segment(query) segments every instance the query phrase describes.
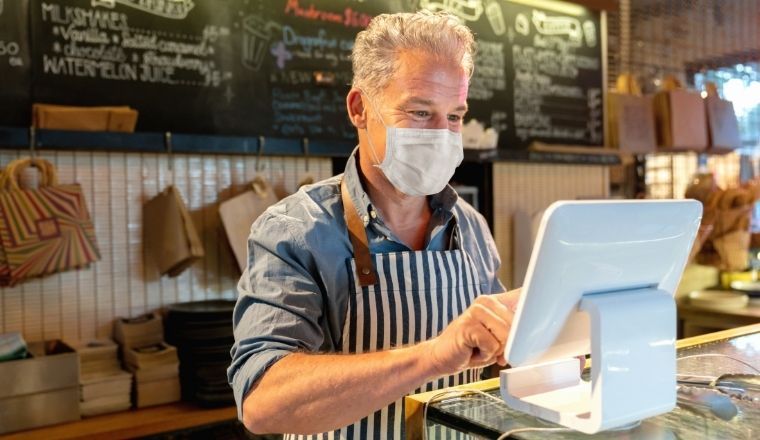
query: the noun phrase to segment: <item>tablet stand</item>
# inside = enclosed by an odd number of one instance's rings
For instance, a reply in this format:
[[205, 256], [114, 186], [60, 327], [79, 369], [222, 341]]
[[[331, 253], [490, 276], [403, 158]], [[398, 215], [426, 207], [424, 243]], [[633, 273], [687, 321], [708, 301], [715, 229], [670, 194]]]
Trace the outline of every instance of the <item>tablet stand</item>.
[[578, 308], [589, 314], [592, 367], [590, 381], [581, 380], [578, 358], [571, 358], [501, 370], [501, 395], [510, 407], [552, 422], [589, 434], [626, 425], [636, 421], [673, 410], [676, 400], [676, 363], [675, 359], [676, 321], [675, 303], [673, 297], [665, 291], [654, 288], [641, 288], [583, 295]]

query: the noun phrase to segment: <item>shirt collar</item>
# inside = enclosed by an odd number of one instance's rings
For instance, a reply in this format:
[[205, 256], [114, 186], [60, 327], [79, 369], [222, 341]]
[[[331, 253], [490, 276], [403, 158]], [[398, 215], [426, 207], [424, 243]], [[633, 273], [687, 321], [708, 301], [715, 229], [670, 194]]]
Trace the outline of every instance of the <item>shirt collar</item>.
[[[358, 159], [359, 150], [357, 146], [349, 157], [345, 169], [343, 178], [344, 182], [347, 187], [349, 195], [360, 217], [364, 222], [366, 227], [370, 220], [370, 214], [373, 210], [371, 201], [362, 184], [362, 178], [360, 175]], [[429, 205], [434, 212], [440, 209], [447, 218], [453, 212], [453, 208], [458, 199], [457, 193], [451, 186], [447, 184], [442, 191], [429, 197]]]

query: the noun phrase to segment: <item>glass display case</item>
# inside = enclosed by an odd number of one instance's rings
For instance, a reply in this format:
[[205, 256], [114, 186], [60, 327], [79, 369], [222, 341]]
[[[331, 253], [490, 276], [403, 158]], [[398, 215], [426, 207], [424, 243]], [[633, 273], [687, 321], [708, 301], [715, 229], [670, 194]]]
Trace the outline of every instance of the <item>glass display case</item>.
[[[671, 412], [636, 423], [618, 430], [589, 435], [567, 430], [559, 426], [510, 409], [500, 397], [498, 378], [461, 387], [459, 393], [440, 391], [407, 397], [407, 427], [409, 438], [426, 438], [420, 427], [424, 426], [428, 438], [480, 438], [497, 439], [508, 431], [513, 434], [501, 438], [544, 439], [550, 438], [563, 439], [587, 438], [622, 439], [702, 439], [708, 438], [735, 439], [749, 439], [760, 438], [760, 376], [756, 369], [760, 367], [760, 324], [679, 341], [677, 368], [679, 385], [677, 407]], [[711, 386], [710, 381], [727, 374], [715, 386]], [[433, 400], [426, 408], [424, 403]]]

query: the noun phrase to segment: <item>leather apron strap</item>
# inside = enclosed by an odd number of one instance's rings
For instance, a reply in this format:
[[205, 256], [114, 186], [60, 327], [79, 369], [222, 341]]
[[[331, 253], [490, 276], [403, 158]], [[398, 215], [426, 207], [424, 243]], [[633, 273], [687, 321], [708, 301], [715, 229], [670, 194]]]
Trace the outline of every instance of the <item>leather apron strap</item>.
[[347, 227], [348, 233], [353, 249], [354, 257], [356, 264], [356, 275], [359, 282], [362, 287], [373, 285], [377, 283], [377, 275], [369, 249], [368, 240], [364, 221], [360, 218], [348, 192], [346, 185], [341, 180], [341, 194], [344, 210], [344, 216]]

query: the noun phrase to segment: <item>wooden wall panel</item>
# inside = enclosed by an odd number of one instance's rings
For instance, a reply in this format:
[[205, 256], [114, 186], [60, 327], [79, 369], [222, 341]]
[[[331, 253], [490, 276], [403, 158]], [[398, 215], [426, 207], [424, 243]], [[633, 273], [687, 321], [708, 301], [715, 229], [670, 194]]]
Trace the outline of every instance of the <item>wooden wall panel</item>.
[[494, 167], [494, 236], [502, 262], [499, 279], [509, 288], [515, 288], [513, 268], [513, 216], [519, 211], [532, 215], [546, 208], [554, 201], [583, 198], [606, 198], [609, 194], [609, 177], [608, 168], [601, 166], [561, 165], [513, 163], [496, 163]]

